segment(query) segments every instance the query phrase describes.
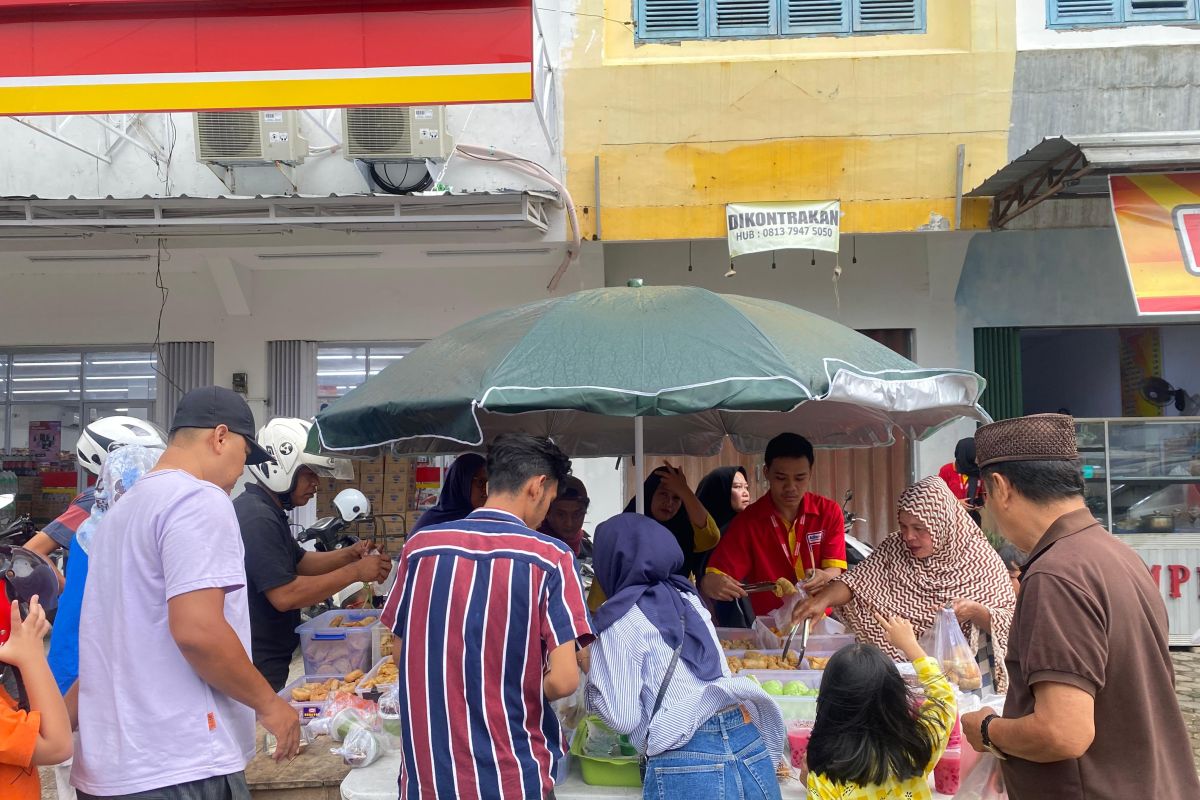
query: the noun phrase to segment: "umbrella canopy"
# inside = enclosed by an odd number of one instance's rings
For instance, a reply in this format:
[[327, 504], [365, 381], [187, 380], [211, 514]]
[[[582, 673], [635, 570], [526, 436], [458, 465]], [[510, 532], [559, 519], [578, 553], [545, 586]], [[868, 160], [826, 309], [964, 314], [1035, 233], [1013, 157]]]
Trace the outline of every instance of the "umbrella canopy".
[[645, 454], [716, 455], [727, 435], [742, 452], [758, 452], [777, 433], [796, 430], [823, 448], [889, 445], [896, 430], [916, 439], [957, 418], [989, 419], [976, 403], [985, 383], [976, 373], [960, 370], [924, 369], [861, 334], [819, 316], [778, 302], [710, 292], [696, 287], [625, 287], [588, 290], [493, 313], [431, 340], [318, 413], [308, 449], [347, 453], [389, 447], [398, 453], [452, 453], [480, 447], [500, 432], [519, 431], [552, 437], [568, 454], [580, 456], [624, 456], [635, 452], [633, 417], [643, 417]]

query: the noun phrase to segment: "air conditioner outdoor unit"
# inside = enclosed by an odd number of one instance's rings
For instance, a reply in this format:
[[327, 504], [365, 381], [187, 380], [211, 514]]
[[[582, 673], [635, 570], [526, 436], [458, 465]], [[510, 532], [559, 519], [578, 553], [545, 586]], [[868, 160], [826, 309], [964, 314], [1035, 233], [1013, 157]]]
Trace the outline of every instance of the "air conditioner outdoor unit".
[[300, 135], [297, 111], [250, 111], [198, 112], [194, 114], [197, 161], [203, 163], [227, 166], [268, 165], [278, 162], [294, 165], [303, 162], [308, 153], [308, 142]]
[[344, 157], [349, 160], [359, 159], [380, 162], [416, 159], [445, 159], [454, 146], [445, 126], [445, 106], [414, 106], [410, 107], [385, 107], [347, 108], [342, 112]]

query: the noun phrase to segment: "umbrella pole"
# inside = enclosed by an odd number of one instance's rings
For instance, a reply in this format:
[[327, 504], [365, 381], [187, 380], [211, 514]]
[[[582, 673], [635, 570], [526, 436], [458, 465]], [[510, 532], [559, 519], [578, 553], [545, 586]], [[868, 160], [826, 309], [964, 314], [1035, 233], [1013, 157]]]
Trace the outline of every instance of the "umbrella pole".
[[635, 496], [636, 500], [635, 509], [638, 514], [645, 514], [644, 461], [644, 418], [638, 415], [634, 420], [634, 436], [636, 492]]

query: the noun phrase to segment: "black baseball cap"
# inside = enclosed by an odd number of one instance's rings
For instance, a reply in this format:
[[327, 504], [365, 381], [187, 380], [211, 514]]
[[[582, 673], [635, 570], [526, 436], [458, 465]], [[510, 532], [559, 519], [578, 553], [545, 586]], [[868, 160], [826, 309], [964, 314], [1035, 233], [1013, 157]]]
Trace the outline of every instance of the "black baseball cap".
[[246, 465], [251, 466], [274, 461], [272, 457], [256, 440], [254, 419], [251, 410], [243, 397], [229, 389], [217, 386], [209, 386], [192, 390], [184, 395], [178, 406], [169, 433], [185, 428], [212, 429], [224, 424], [231, 432], [244, 436], [249, 446], [250, 452], [246, 459]]

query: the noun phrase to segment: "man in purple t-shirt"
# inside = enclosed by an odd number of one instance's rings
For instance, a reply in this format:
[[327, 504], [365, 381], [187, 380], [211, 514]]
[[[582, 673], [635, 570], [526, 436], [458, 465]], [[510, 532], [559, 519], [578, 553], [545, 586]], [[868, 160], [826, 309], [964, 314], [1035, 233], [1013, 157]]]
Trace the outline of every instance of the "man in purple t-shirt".
[[71, 779], [81, 799], [138, 797], [149, 791], [157, 799], [249, 800], [244, 769], [254, 752], [254, 717], [278, 738], [277, 759], [291, 758], [299, 749], [299, 720], [290, 705], [274, 693], [249, 660], [250, 632], [242, 540], [229, 494], [248, 463], [259, 464], [271, 458], [255, 441], [253, 416], [243, 398], [227, 389], [208, 386], [185, 394], [176, 412], [168, 447], [154, 470], [144, 475], [100, 521], [90, 548], [90, 576], [86, 586], [80, 630], [80, 679], [68, 695], [68, 707], [76, 696], [80, 738]]

